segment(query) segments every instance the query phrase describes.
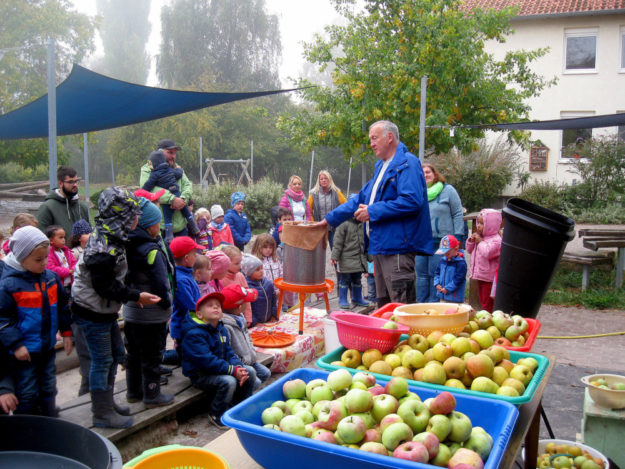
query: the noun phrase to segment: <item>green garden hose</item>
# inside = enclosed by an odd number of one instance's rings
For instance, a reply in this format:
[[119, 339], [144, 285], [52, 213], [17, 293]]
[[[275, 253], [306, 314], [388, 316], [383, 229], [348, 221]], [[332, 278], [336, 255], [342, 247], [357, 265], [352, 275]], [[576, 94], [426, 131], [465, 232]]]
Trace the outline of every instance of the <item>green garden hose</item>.
[[597, 334], [588, 335], [570, 336], [537, 336], [537, 339], [578, 339], [593, 338], [611, 336], [621, 335], [625, 335], [625, 331], [619, 331], [621, 332], [616, 332]]

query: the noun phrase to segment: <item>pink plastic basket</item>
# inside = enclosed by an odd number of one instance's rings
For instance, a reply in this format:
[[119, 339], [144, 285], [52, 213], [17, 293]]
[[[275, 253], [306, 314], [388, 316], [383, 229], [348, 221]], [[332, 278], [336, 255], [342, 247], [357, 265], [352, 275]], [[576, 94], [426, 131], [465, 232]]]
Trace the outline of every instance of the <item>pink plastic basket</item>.
[[338, 337], [341, 344], [348, 349], [355, 349], [361, 352], [371, 348], [377, 349], [382, 353], [389, 353], [398, 342], [401, 335], [409, 332], [409, 327], [398, 324], [398, 329], [383, 329], [384, 324], [388, 322], [386, 319], [378, 318], [354, 313], [340, 312], [333, 312], [329, 316], [336, 321]]

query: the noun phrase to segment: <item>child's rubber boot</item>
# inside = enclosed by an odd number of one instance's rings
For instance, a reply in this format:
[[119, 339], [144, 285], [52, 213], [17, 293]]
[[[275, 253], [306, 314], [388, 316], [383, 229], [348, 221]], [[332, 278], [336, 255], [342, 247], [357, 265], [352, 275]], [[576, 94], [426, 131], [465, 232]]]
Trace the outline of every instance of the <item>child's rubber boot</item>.
[[152, 408], [169, 405], [174, 401], [174, 394], [165, 394], [161, 393], [160, 388], [160, 381], [155, 381], [157, 382], [145, 383], [143, 391], [144, 396], [143, 401], [146, 408]]
[[113, 405], [113, 388], [105, 391], [91, 391], [92, 406], [93, 412], [93, 424], [95, 427], [106, 428], [129, 428], [133, 423], [133, 418], [129, 416], [122, 416], [115, 411]]
[[165, 236], [164, 240], [168, 245], [173, 239], [173, 225], [171, 224], [166, 224], [165, 227]]
[[191, 216], [191, 217], [187, 219], [187, 226], [189, 234], [190, 237], [194, 237], [198, 235], [200, 231], [200, 230], [193, 216]]
[[352, 302], [354, 306], [359, 306], [364, 307], [369, 306], [370, 303], [363, 299], [362, 294], [362, 286], [352, 286]]
[[[130, 368], [126, 366], [126, 385], [127, 383], [126, 398], [127, 402], [131, 403], [135, 403], [143, 400], [142, 380], [142, 376], [141, 372]], [[117, 412], [123, 415], [127, 415], [121, 412]]]
[[346, 286], [339, 286], [339, 307], [344, 310], [348, 310], [351, 308], [347, 298], [349, 288]]

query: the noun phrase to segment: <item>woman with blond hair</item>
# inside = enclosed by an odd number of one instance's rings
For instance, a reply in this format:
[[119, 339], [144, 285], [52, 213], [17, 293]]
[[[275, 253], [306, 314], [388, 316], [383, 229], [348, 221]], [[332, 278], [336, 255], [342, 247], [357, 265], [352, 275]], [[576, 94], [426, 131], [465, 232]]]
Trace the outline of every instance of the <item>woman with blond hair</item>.
[[[435, 252], [440, 244], [442, 238], [447, 235], [453, 235], [459, 240], [463, 238], [464, 232], [463, 210], [461, 200], [455, 188], [446, 182], [445, 178], [432, 163], [424, 163], [422, 167], [426, 183], [432, 234], [432, 251]], [[433, 281], [436, 268], [442, 256], [435, 254], [431, 256], [416, 256], [415, 268], [417, 275], [417, 302], [421, 303], [428, 302], [438, 302], [437, 292]]]
[[311, 221], [310, 209], [306, 200], [304, 192], [302, 190], [302, 179], [296, 175], [292, 175], [289, 180], [288, 187], [285, 191], [283, 196], [279, 204], [279, 206], [289, 209], [293, 216], [293, 221]]
[[[346, 198], [340, 190], [334, 183], [331, 174], [326, 170], [321, 170], [318, 175], [316, 184], [312, 190], [308, 199], [308, 204], [310, 208], [311, 215], [311, 221], [319, 221], [324, 219], [326, 214], [338, 207], [340, 205], [346, 202]], [[328, 240], [331, 248], [333, 247], [334, 229], [329, 226]]]

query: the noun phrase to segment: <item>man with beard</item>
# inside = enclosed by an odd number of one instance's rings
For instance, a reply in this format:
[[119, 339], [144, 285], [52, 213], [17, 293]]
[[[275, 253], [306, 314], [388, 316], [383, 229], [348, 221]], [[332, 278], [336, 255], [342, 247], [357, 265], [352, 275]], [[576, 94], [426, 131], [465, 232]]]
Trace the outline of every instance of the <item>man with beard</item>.
[[37, 215], [38, 224], [38, 228], [44, 232], [49, 225], [59, 225], [64, 229], [66, 236], [66, 240], [70, 240], [73, 224], [79, 220], [83, 219], [89, 222], [89, 212], [87, 204], [79, 200], [78, 191], [79, 178], [75, 169], [67, 166], [60, 166], [57, 172], [58, 188], [50, 191], [43, 204], [39, 207]]

